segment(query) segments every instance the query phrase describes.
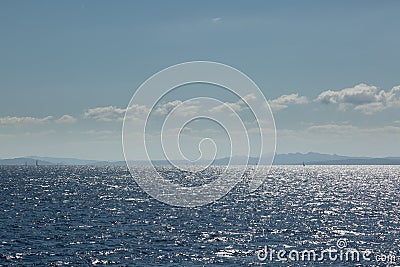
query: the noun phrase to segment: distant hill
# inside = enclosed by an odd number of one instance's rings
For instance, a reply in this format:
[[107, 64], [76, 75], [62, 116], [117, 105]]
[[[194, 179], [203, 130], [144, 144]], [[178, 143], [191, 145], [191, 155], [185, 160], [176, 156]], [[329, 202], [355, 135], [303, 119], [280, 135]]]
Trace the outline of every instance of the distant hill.
[[49, 162], [58, 165], [88, 165], [95, 164], [99, 163], [99, 161], [93, 160], [88, 160], [73, 158], [67, 158], [51, 157], [47, 157], [31, 156], [26, 157], [31, 159]]
[[[307, 153], [299, 153], [277, 154], [274, 159], [273, 165], [300, 165], [304, 163], [307, 165], [400, 165], [400, 157], [387, 157], [383, 158], [361, 157], [353, 157], [330, 154], [324, 154], [312, 152]], [[39, 165], [83, 165], [106, 166], [124, 166], [126, 165], [125, 161], [104, 161], [90, 160], [71, 158], [58, 158], [48, 157], [28, 156], [30, 157], [25, 157], [9, 159], [0, 159], [0, 165], [35, 165], [37, 159]], [[226, 165], [230, 162], [231, 164], [236, 165], [246, 161], [247, 157], [241, 156], [234, 156], [231, 158], [222, 158], [214, 160], [214, 165]], [[152, 164], [159, 165], [170, 165], [166, 160], [155, 160]], [[250, 157], [249, 162], [250, 165], [254, 165], [258, 163], [258, 158]], [[133, 161], [132, 164], [139, 165], [148, 165], [147, 161]], [[206, 164], [206, 161], [200, 161], [197, 165], [202, 165]], [[260, 162], [260, 164], [269, 164], [269, 162]]]
[[333, 154], [324, 154], [312, 152], [310, 152], [305, 154], [299, 153], [278, 154], [275, 156], [274, 163], [276, 165], [292, 165], [305, 163], [308, 164], [319, 162], [328, 162], [351, 160], [357, 160], [370, 159], [367, 157], [354, 157], [344, 156]]
[[[32, 165], [36, 165], [36, 160], [37, 159], [21, 157], [23, 158], [4, 159], [0, 159], [0, 165], [27, 165], [31, 166]], [[54, 163], [47, 161], [42, 160], [38, 160], [38, 165], [54, 165]]]

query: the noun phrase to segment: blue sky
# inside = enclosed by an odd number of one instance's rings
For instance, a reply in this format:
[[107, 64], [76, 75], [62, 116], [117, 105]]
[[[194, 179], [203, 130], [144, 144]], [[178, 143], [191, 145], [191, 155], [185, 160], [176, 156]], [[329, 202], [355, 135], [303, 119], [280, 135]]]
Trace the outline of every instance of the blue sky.
[[117, 1], [0, 1], [0, 158], [30, 155], [63, 156], [113, 160], [122, 158], [120, 117], [137, 87], [154, 73], [174, 64], [195, 60], [210, 60], [230, 65], [244, 72], [256, 82], [273, 107], [278, 136], [277, 153], [312, 151], [350, 155], [383, 156], [397, 156], [400, 145], [400, 93], [396, 86], [400, 86], [400, 22], [398, 18], [400, 1], [244, 1], [237, 3], [230, 1]]

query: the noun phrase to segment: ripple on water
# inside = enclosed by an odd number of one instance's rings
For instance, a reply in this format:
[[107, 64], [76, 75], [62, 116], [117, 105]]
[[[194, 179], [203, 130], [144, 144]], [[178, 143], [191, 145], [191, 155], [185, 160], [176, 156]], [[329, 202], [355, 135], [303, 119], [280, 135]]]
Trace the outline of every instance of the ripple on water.
[[[113, 167], [57, 167], [33, 168], [15, 167], [0, 167], [2, 183], [0, 198], [0, 265], [133, 265], [197, 266], [210, 265], [243, 266], [260, 264], [255, 252], [267, 245], [277, 249], [326, 249], [335, 245], [338, 238], [345, 238], [352, 247], [387, 252], [400, 250], [400, 216], [399, 212], [400, 196], [400, 167], [390, 166], [274, 166], [261, 189], [248, 195], [239, 187], [217, 202], [206, 206], [188, 209], [168, 206], [149, 197], [138, 187], [125, 168]], [[174, 180], [180, 176], [171, 170], [165, 169]], [[210, 173], [218, 173], [217, 168]]]

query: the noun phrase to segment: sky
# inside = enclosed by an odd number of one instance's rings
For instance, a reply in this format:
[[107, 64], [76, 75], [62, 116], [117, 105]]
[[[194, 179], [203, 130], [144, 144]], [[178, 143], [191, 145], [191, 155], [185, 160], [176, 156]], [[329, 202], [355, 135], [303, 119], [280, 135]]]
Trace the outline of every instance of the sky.
[[[395, 1], [147, 1], [0, 1], [0, 158], [7, 158], [34, 155], [40, 156], [71, 157], [104, 160], [123, 160], [121, 140], [122, 119], [131, 97], [139, 86], [153, 74], [167, 67], [183, 62], [201, 60], [218, 62], [229, 65], [245, 73], [257, 84], [272, 108], [277, 132], [277, 153], [300, 152], [315, 152], [357, 156], [399, 156], [400, 138], [400, 22], [398, 18], [400, 2]], [[168, 99], [161, 104], [172, 103], [178, 99]], [[226, 97], [226, 103], [234, 103], [233, 99]], [[143, 154], [137, 154], [137, 159], [143, 158]]]

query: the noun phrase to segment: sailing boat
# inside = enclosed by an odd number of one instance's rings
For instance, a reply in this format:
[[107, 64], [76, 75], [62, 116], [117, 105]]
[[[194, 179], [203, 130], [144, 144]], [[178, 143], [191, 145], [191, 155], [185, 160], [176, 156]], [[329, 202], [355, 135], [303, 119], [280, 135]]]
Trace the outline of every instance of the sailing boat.
[[304, 160], [303, 162], [303, 166], [305, 166]]

